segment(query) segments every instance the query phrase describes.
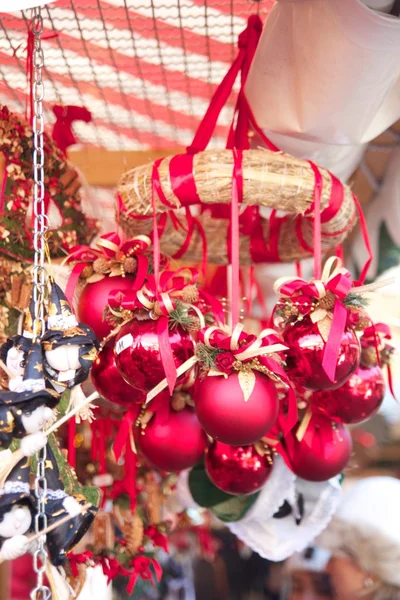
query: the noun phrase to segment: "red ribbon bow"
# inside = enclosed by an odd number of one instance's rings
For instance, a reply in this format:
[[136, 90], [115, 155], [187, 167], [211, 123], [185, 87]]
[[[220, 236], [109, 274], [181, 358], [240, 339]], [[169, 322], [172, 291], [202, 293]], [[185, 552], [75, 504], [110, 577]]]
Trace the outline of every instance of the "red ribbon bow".
[[155, 525], [151, 525], [151, 526], [144, 530], [144, 536], [148, 537], [152, 542], [154, 546], [161, 548], [168, 554], [168, 541], [166, 536], [159, 531]]
[[70, 275], [65, 293], [68, 300], [72, 303], [73, 298], [78, 281], [81, 274], [85, 267], [92, 264], [97, 258], [104, 258], [108, 260], [114, 259], [118, 260], [124, 256], [134, 255], [137, 260], [137, 269], [134, 282], [132, 284], [132, 289], [137, 290], [143, 286], [148, 270], [148, 260], [144, 253], [150, 245], [151, 241], [147, 236], [138, 236], [128, 241], [123, 243], [117, 233], [111, 232], [101, 236], [97, 243], [98, 248], [82, 245], [73, 247], [63, 263], [76, 262]]
[[131, 574], [124, 570], [119, 562], [116, 558], [108, 556], [104, 557], [102, 556], [99, 560], [104, 574], [107, 578], [107, 584], [109, 585], [111, 581], [117, 577], [122, 574]]
[[74, 578], [78, 577], [79, 573], [78, 564], [86, 564], [93, 560], [93, 552], [87, 551], [79, 554], [68, 554], [68, 558], [70, 562], [72, 574]]
[[72, 130], [72, 125], [74, 121], [83, 121], [87, 123], [92, 120], [92, 116], [89, 110], [83, 107], [68, 105], [69, 106], [57, 105], [53, 105], [53, 112], [56, 117], [56, 120], [53, 127], [52, 138], [62, 152], [65, 153], [68, 147], [75, 144], [77, 141]]
[[[311, 320], [317, 323], [326, 318], [331, 319], [329, 331], [325, 346], [322, 365], [329, 378], [334, 382], [338, 352], [347, 320], [347, 310], [343, 303], [344, 300], [352, 288], [353, 283], [349, 272], [343, 268], [341, 260], [337, 257], [332, 257], [326, 262], [321, 279], [308, 282], [300, 278], [281, 278], [275, 284], [275, 290], [283, 296], [295, 299], [302, 315], [310, 315]], [[323, 298], [330, 291], [335, 297], [333, 312], [320, 308], [312, 311], [315, 307], [314, 302]], [[321, 336], [323, 334], [320, 328]]]
[[130, 564], [133, 568], [128, 585], [126, 589], [129, 594], [133, 593], [138, 577], [146, 581], [150, 581], [155, 588], [155, 581], [160, 582], [162, 574], [162, 569], [158, 562], [153, 558], [141, 555], [133, 558]]

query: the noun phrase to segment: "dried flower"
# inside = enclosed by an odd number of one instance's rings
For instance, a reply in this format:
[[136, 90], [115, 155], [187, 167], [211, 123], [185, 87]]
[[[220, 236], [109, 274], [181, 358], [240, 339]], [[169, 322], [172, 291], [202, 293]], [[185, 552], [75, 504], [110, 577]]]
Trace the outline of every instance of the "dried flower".
[[123, 263], [123, 267], [125, 272], [129, 274], [133, 274], [136, 273], [137, 269], [137, 261], [136, 257], [127, 257]]
[[110, 272], [110, 268], [109, 263], [106, 259], [101, 257], [102, 258], [97, 258], [93, 263], [93, 268], [94, 272], [100, 274], [104, 274], [104, 275]]
[[196, 285], [186, 285], [182, 291], [182, 299], [184, 302], [191, 303], [197, 302], [199, 298], [199, 293], [198, 289]]
[[90, 265], [86, 265], [82, 271], [81, 274], [81, 276], [83, 279], [87, 279], [93, 275], [94, 271], [92, 266]]

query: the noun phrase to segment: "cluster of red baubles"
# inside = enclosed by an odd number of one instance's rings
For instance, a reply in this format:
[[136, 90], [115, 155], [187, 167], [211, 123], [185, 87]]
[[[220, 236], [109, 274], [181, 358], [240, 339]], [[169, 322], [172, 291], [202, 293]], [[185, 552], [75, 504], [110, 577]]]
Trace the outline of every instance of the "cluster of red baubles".
[[[151, 465], [163, 471], [179, 471], [192, 467], [205, 455], [205, 467], [211, 481], [220, 489], [231, 494], [251, 494], [261, 488], [268, 479], [272, 466], [271, 453], [261, 454], [257, 442], [271, 430], [284, 403], [280, 403], [275, 383], [266, 374], [255, 372], [255, 384], [249, 399], [245, 403], [237, 372], [224, 376], [209, 376], [196, 381], [190, 392], [195, 403], [180, 410], [170, 409], [168, 419], [153, 418], [143, 427], [137, 426], [136, 441], [141, 456]], [[343, 333], [337, 358], [335, 382], [329, 379], [323, 369], [322, 361], [325, 344], [317, 325], [307, 316], [294, 322], [288, 321], [281, 329], [281, 337], [288, 350], [285, 354], [286, 371], [300, 397], [305, 398], [314, 415], [302, 436], [297, 436], [298, 426], [280, 438], [280, 446], [291, 469], [299, 477], [313, 481], [327, 480], [343, 471], [351, 453], [351, 437], [345, 425], [363, 422], [377, 412], [383, 400], [385, 385], [380, 366], [366, 366], [360, 362], [361, 350], [359, 339], [354, 329], [348, 326]], [[164, 378], [157, 324], [150, 316], [140, 321], [134, 318], [123, 325], [117, 335], [107, 341], [100, 353], [92, 370], [92, 380], [99, 393], [108, 401], [128, 407], [136, 406], [138, 415], [147, 394]], [[80, 300], [79, 317], [93, 327], [101, 338], [111, 329], [101, 320], [108, 293], [119, 286], [126, 286], [128, 278], [113, 277], [87, 286]], [[195, 340], [181, 326], [168, 329], [168, 336], [176, 368], [183, 364], [195, 352]], [[164, 391], [165, 402], [169, 402], [169, 393]]]

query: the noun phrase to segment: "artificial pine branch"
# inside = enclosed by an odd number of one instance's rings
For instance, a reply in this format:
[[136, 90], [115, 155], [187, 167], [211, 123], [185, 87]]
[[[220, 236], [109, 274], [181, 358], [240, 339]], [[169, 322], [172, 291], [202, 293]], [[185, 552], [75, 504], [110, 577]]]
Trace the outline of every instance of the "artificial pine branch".
[[175, 303], [175, 308], [169, 315], [169, 328], [173, 330], [180, 325], [184, 329], [190, 329], [193, 325], [193, 317], [189, 315], [189, 311], [190, 307], [185, 305], [184, 303], [177, 299]]
[[368, 300], [364, 297], [358, 294], [350, 292], [346, 297], [342, 303], [346, 306], [351, 306], [357, 308], [364, 308], [368, 306]]
[[196, 349], [196, 356], [201, 364], [206, 369], [215, 369], [216, 356], [220, 353], [220, 349], [209, 348], [204, 344], [198, 342]]

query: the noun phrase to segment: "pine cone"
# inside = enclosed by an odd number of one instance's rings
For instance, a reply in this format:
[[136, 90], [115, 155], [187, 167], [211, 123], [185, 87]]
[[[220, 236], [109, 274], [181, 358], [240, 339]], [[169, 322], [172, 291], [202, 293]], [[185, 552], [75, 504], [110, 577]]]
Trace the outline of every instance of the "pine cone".
[[324, 309], [328, 311], [332, 311], [334, 307], [335, 303], [335, 299], [336, 299], [334, 294], [328, 290], [325, 296], [321, 298], [318, 302], [318, 307]]
[[153, 306], [152, 312], [159, 317], [164, 315], [162, 314], [164, 314], [159, 302], [157, 301], [156, 301]]
[[173, 410], [178, 412], [184, 409], [186, 405], [186, 394], [185, 394], [181, 392], [175, 392], [172, 397], [171, 404], [171, 406]]
[[150, 524], [157, 524], [160, 520], [161, 497], [158, 483], [155, 480], [153, 475], [150, 473], [145, 475], [145, 489], [147, 496], [147, 507], [148, 519]]
[[368, 327], [370, 326], [371, 322], [370, 318], [361, 315], [355, 327], [356, 331], [363, 331]]
[[92, 266], [90, 265], [86, 265], [82, 271], [81, 274], [81, 276], [83, 279], [87, 279], [93, 275], [94, 271]]
[[143, 544], [144, 525], [140, 517], [136, 514], [131, 517], [131, 519], [125, 522], [123, 531], [125, 539], [127, 543], [127, 549], [131, 555], [135, 555], [139, 549]]
[[136, 257], [127, 257], [123, 263], [123, 267], [125, 272], [129, 274], [133, 274], [136, 273], [137, 269], [137, 261]]
[[291, 304], [289, 305], [285, 305], [283, 308], [283, 313], [284, 317], [288, 318], [292, 317], [296, 317], [299, 315], [299, 311], [297, 307], [295, 305]]
[[196, 316], [195, 316], [191, 318], [191, 322], [187, 325], [186, 324], [185, 328], [188, 332], [192, 332], [194, 333], [200, 331], [201, 327], [200, 320], [200, 318]]
[[199, 292], [196, 285], [188, 285], [186, 286], [185, 286], [182, 292], [182, 300], [187, 303], [193, 303], [198, 301], [199, 297]]
[[95, 273], [102, 274], [106, 274], [110, 272], [110, 269], [108, 261], [104, 258], [97, 258], [93, 263], [93, 268]]
[[364, 366], [369, 368], [370, 367], [376, 366], [378, 364], [377, 353], [375, 347], [372, 347], [368, 348], [364, 348], [362, 351], [361, 358], [361, 362]]

